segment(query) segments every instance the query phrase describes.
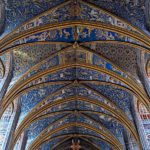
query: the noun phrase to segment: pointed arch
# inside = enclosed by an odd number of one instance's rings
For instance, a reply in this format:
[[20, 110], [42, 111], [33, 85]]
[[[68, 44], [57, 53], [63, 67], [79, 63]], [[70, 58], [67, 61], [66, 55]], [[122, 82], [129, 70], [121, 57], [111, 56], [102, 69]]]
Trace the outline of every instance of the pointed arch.
[[42, 140], [40, 135], [39, 137], [41, 138], [38, 138], [32, 143], [28, 149], [30, 150], [36, 148], [41, 144], [49, 137], [55, 133], [57, 133], [57, 132], [66, 128], [74, 126], [86, 128], [95, 132], [99, 134], [99, 135], [103, 135], [106, 139], [106, 141], [115, 147], [116, 147], [117, 150], [122, 150], [122, 146], [118, 140], [116, 139], [112, 139], [112, 137], [108, 134], [102, 132], [104, 131], [101, 131], [87, 124], [83, 123], [68, 123], [64, 125], [62, 125], [59, 127], [50, 132], [47, 133], [49, 134], [43, 135], [41, 132], [41, 135], [43, 136]]
[[18, 128], [17, 132], [16, 133], [15, 139], [17, 139], [17, 138], [22, 131], [23, 131], [24, 127], [24, 126], [28, 126], [31, 122], [33, 122], [36, 116], [41, 113], [45, 110], [53, 106], [57, 106], [56, 105], [68, 102], [78, 100], [76, 101], [81, 101], [90, 103], [96, 105], [105, 109], [115, 115], [120, 121], [124, 123], [124, 124], [131, 132], [134, 136], [137, 142], [140, 143], [139, 140], [139, 138], [136, 132], [136, 130], [130, 121], [121, 113], [113, 109], [111, 108], [113, 107], [109, 107], [105, 104], [101, 102], [96, 100], [83, 97], [77, 96], [72, 96], [74, 97], [70, 97], [66, 99], [62, 99], [55, 101], [52, 102], [46, 105], [40, 109], [35, 111], [34, 109], [25, 117], [23, 121]]
[[35, 29], [27, 30], [26, 32], [22, 32], [22, 33], [9, 40], [7, 38], [0, 41], [0, 49], [3, 51], [7, 48], [14, 46], [13, 43], [14, 43], [19, 40], [21, 40], [21, 39], [32, 35], [40, 32], [45, 31], [52, 29], [58, 29], [56, 28], [62, 29], [63, 27], [68, 28], [66, 27], [71, 27], [75, 28], [77, 26], [87, 27], [91, 29], [93, 28], [93, 29], [97, 28], [98, 29], [103, 29], [107, 31], [111, 31], [119, 34], [123, 36], [127, 36], [128, 38], [132, 38], [137, 42], [142, 45], [149, 48], [150, 47], [149, 40], [148, 38], [145, 39], [138, 35], [133, 33], [130, 31], [125, 30], [118, 27], [116, 27], [104, 24], [98, 23], [93, 23], [86, 21], [71, 21], [71, 23], [69, 22], [57, 23], [45, 25], [46, 26], [39, 27], [33, 28]]
[[20, 82], [18, 86], [16, 86], [16, 87], [13, 91], [9, 96], [9, 97], [4, 98], [2, 104], [3, 109], [2, 112], [6, 109], [9, 103], [12, 102], [13, 98], [13, 94], [21, 88], [33, 80], [37, 79], [37, 78], [50, 73], [55, 72], [62, 69], [66, 68], [77, 67], [75, 68], [85, 67], [83, 68], [94, 70], [98, 72], [107, 74], [113, 77], [114, 78], [119, 80], [128, 86], [129, 86], [129, 89], [135, 93], [139, 98], [144, 105], [148, 108], [150, 108], [149, 98], [148, 98], [146, 94], [142, 88], [138, 88], [137, 85], [131, 83], [129, 79], [125, 79], [120, 76], [119, 76], [115, 74], [111, 71], [109, 71], [105, 69], [103, 69], [93, 65], [80, 63], [79, 64], [75, 63], [76, 64], [59, 65], [61, 66], [55, 67], [47, 70], [41, 71], [43, 72], [38, 73], [25, 81]]

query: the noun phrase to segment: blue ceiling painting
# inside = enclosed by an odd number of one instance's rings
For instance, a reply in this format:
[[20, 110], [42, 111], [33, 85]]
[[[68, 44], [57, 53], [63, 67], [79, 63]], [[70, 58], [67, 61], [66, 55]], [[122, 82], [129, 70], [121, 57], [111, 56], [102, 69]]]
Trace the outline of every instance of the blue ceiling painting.
[[42, 119], [30, 125], [27, 130], [28, 134], [27, 146], [28, 144], [29, 146], [32, 142], [40, 133], [42, 131], [51, 124], [55, 123], [56, 121], [64, 117], [65, 117], [66, 114], [57, 114], [59, 115], [50, 116], [52, 117]]
[[124, 1], [120, 0], [122, 1], [114, 0], [115, 1], [109, 0], [105, 0], [107, 1], [103, 0], [99, 1], [93, 0], [87, 0], [88, 2], [92, 2], [91, 3], [101, 7], [102, 8], [109, 11], [110, 12], [111, 12], [116, 15], [126, 20], [135, 26], [142, 29], [146, 27], [145, 21], [145, 17], [144, 13], [145, 9], [145, 2], [144, 0], [136, 1], [137, 0], [133, 1], [124, 0], [126, 1]]
[[21, 112], [20, 117], [18, 122], [20, 122], [26, 114], [26, 113], [30, 112], [31, 109], [42, 100], [48, 96], [50, 94], [56, 91], [64, 86], [65, 84], [63, 85], [52, 85], [44, 87], [40, 86], [42, 87], [38, 87], [38, 89], [34, 89], [30, 91], [29, 92], [24, 94], [20, 96], [21, 108]]
[[65, 1], [63, 0], [50, 0], [38, 1], [30, 0], [32, 1], [25, 0], [21, 1], [17, 0], [13, 0], [9, 1], [5, 1], [4, 3], [5, 7], [6, 22], [5, 20], [6, 27], [5, 25], [5, 34], [9, 33], [11, 30], [15, 28], [19, 25], [20, 25], [26, 21], [39, 14]]
[[92, 88], [101, 93], [108, 98], [114, 102], [116, 101], [116, 105], [117, 105], [122, 109], [125, 111], [126, 111], [130, 110], [131, 106], [132, 99], [132, 95], [126, 91], [118, 88], [112, 87], [114, 86], [106, 85], [102, 85], [90, 84], [88, 83], [87, 85]]
[[41, 144], [41, 150], [49, 150], [53, 148], [55, 144], [56, 145], [58, 144], [56, 143], [60, 143], [65, 139], [67, 138], [62, 137], [64, 138], [60, 137], [59, 138], [55, 138], [48, 142], [43, 144], [42, 146]]
[[137, 76], [137, 71], [136, 73], [137, 67], [137, 54], [139, 50], [138, 48], [133, 48], [135, 47], [125, 45], [121, 43], [108, 43], [96, 42], [92, 42], [90, 43], [83, 43], [82, 45], [93, 50], [94, 50], [100, 54], [113, 62], [126, 71], [134, 75], [135, 76]]
[[[53, 54], [64, 48], [68, 46], [69, 44], [58, 43], [57, 45], [52, 43], [51, 44], [49, 43], [35, 43], [37, 44], [29, 45], [25, 46], [16, 48], [13, 49], [14, 57], [15, 66], [14, 71], [14, 77], [16, 77], [23, 74], [29, 69], [33, 66], [37, 64], [38, 62], [43, 60], [47, 58]], [[50, 59], [47, 63], [49, 63]]]
[[94, 144], [99, 146], [97, 147], [101, 147], [100, 148], [105, 150], [110, 149], [111, 149], [111, 146], [107, 143], [103, 142], [105, 141], [99, 141], [101, 140], [90, 138], [86, 138], [90, 141], [92, 142], [90, 143], [96, 143]]
[[4, 84], [6, 79], [7, 79], [9, 72], [10, 66], [9, 65], [11, 61], [11, 58], [10, 53], [7, 53], [1, 56], [0, 57], [0, 90], [1, 90]]
[[[45, 133], [43, 133], [43, 136], [46, 136], [46, 133], [49, 134], [51, 130], [54, 130], [60, 126], [61, 126], [65, 123], [66, 124], [68, 124], [68, 120], [70, 123], [77, 122], [79, 122], [85, 124], [89, 124], [87, 123], [93, 124], [94, 128], [96, 128], [100, 130], [104, 129], [103, 128], [100, 124], [95, 123], [94, 121], [90, 120], [87, 118], [86, 118], [83, 116], [70, 115], [69, 117], [64, 119], [64, 120], [57, 122], [57, 124], [55, 124], [47, 128], [46, 127], [46, 131], [49, 131]], [[105, 131], [107, 130], [103, 131], [102, 130], [102, 134], [104, 132], [106, 134], [110, 134], [109, 131]], [[105, 138], [105, 135], [101, 136], [103, 137], [104, 136]]]
[[[150, 43], [149, 32], [147, 27], [149, 12], [145, 6], [146, 0], [101, 0], [99, 1], [93, 0], [5, 0], [0, 0], [0, 117], [0, 143], [0, 150], [127, 150], [147, 150], [150, 146], [150, 136], [149, 132], [150, 116], [148, 111], [144, 115], [139, 112], [145, 113], [145, 109], [140, 111], [139, 107], [141, 104], [149, 110], [150, 106], [150, 99], [148, 63], [150, 59]], [[7, 129], [1, 128], [7, 125]], [[146, 119], [147, 124], [142, 120]], [[11, 104], [11, 109], [8, 108]]]

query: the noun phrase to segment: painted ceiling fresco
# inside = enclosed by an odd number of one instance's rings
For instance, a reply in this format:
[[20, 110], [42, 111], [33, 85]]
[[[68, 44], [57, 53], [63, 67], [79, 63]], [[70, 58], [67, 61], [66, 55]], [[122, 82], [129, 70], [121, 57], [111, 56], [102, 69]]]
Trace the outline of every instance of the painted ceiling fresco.
[[146, 0], [60, 0], [0, 0], [0, 118], [0, 150], [150, 150], [150, 56], [150, 22], [150, 3]]

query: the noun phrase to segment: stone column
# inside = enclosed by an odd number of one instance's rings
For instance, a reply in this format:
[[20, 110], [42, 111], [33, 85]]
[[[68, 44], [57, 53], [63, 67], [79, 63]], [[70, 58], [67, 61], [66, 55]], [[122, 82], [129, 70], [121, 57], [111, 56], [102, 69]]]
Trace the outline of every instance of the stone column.
[[15, 145], [13, 150], [25, 150], [26, 146], [27, 138], [27, 133], [28, 132], [24, 131], [19, 138]]
[[13, 111], [14, 115], [13, 122], [12, 122], [9, 134], [8, 138], [9, 137], [7, 141], [6, 146], [4, 150], [11, 150], [12, 149], [12, 145], [11, 147], [13, 140], [13, 136], [17, 125], [20, 114], [20, 109], [21, 111], [20, 107], [21, 109], [20, 104], [20, 103], [18, 99], [16, 99], [14, 103], [15, 107], [14, 108], [14, 113]]
[[140, 139], [142, 146], [143, 150], [148, 150], [148, 142], [147, 142], [145, 133], [141, 118], [140, 119], [140, 115], [138, 111], [137, 104], [137, 99], [134, 95], [132, 105], [132, 113], [133, 117], [137, 130], [139, 134]]
[[123, 150], [127, 150], [124, 138], [122, 131], [121, 134], [120, 132], [118, 136], [120, 143], [121, 141], [122, 147], [123, 145]]
[[147, 74], [146, 76], [145, 64], [145, 60], [144, 56], [145, 58], [144, 54], [145, 56], [144, 52], [138, 52], [137, 60], [138, 66], [138, 74], [139, 78], [141, 81], [146, 92], [149, 97], [150, 97], [150, 81], [148, 79]]
[[125, 142], [126, 150], [141, 150], [138, 146], [137, 144], [131, 135], [132, 134], [130, 134], [125, 131], [124, 132], [124, 138]]
[[10, 66], [5, 66], [10, 68], [9, 69], [8, 75], [3, 86], [1, 91], [0, 92], [0, 101], [2, 101], [2, 99], [4, 96], [7, 90], [12, 78], [13, 74], [13, 54], [14, 53], [10, 52], [10, 64], [9, 62]]

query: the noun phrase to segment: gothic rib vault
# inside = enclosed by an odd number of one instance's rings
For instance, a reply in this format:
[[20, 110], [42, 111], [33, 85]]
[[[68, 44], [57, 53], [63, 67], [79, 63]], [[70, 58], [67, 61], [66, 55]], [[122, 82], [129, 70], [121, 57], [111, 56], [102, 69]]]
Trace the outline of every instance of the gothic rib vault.
[[[144, 13], [144, 0], [138, 1], [112, 1], [107, 0], [103, 1], [85, 0], [43, 0], [39, 1], [29, 0], [21, 0], [4, 1], [0, 0], [0, 6], [1, 10], [0, 15], [0, 76], [0, 150], [101, 150], [150, 150], [150, 83], [150, 36], [144, 16], [150, 15]], [[125, 10], [128, 16], [123, 15]], [[147, 7], [145, 13], [148, 12]]]

